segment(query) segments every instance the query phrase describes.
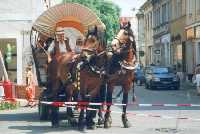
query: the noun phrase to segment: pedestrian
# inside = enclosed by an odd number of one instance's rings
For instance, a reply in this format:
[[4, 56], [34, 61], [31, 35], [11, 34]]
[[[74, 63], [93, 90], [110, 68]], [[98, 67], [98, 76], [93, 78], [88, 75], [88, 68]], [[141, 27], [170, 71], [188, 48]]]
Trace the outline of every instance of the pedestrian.
[[200, 64], [198, 64], [195, 69], [195, 74], [197, 87], [197, 95], [200, 96]]
[[26, 86], [27, 84], [26, 89], [26, 98], [28, 102], [26, 106], [30, 106], [32, 107], [36, 105], [35, 100], [34, 102], [35, 96], [35, 83], [32, 71], [32, 65], [28, 65], [28, 67], [26, 69]]

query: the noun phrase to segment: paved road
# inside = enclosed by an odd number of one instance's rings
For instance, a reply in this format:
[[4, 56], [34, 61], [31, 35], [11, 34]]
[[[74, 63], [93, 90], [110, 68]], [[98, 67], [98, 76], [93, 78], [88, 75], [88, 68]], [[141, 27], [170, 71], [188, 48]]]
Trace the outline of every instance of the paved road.
[[[121, 119], [121, 115], [113, 113], [112, 115], [113, 121], [112, 128], [108, 129], [100, 128], [95, 129], [97, 130], [87, 130], [86, 133], [99, 134], [105, 133], [106, 134], [118, 134], [122, 133], [127, 134], [168, 134], [168, 133], [172, 134], [176, 133], [177, 134], [199, 134], [200, 130], [200, 111], [196, 109], [192, 108], [188, 109], [182, 107], [182, 110], [175, 108], [170, 108], [171, 110], [164, 109], [163, 107], [147, 108], [138, 108], [130, 106], [128, 110], [132, 112], [128, 116], [131, 123], [133, 126], [127, 129], [122, 127]], [[68, 127], [64, 121], [61, 122], [61, 127], [57, 129], [51, 128], [50, 122], [40, 122], [38, 118], [37, 112], [37, 108], [23, 108], [19, 108], [21, 109], [10, 111], [0, 111], [0, 132], [7, 134], [16, 134], [20, 133], [25, 134], [60, 134], [64, 133], [77, 134], [82, 133], [77, 130], [73, 128]], [[136, 87], [136, 92], [138, 99], [138, 103], [174, 103], [172, 104], [179, 103], [200, 103], [200, 97], [195, 95], [195, 90], [191, 89], [187, 89], [185, 87], [179, 91], [172, 90], [164, 91], [161, 90], [157, 91], [153, 91], [144, 89], [144, 87]], [[121, 111], [121, 107], [112, 107], [112, 111]], [[178, 118], [186, 117], [191, 119], [175, 119]], [[164, 118], [158, 117], [150, 117], [150, 115], [157, 116], [161, 116]], [[175, 118], [168, 118], [173, 117]]]
[[[150, 90], [144, 88], [146, 87], [142, 86], [136, 86], [135, 89], [136, 94], [137, 98], [137, 103], [142, 103], [142, 104], [146, 103], [153, 104], [200, 104], [200, 96], [197, 96], [195, 87], [192, 86], [188, 84], [183, 84], [180, 90], [171, 90], [173, 89], [166, 90], [168, 89]], [[177, 108], [173, 107], [142, 107], [138, 108], [138, 107], [129, 106], [128, 110], [200, 110], [200, 107], [193, 108], [187, 107], [181, 107]], [[122, 93], [120, 97], [121, 98], [117, 98], [116, 101], [117, 102], [121, 102], [122, 97]], [[130, 103], [132, 98], [132, 97], [130, 92], [129, 101]], [[116, 92], [118, 92], [120, 91], [120, 87], [119, 87]]]

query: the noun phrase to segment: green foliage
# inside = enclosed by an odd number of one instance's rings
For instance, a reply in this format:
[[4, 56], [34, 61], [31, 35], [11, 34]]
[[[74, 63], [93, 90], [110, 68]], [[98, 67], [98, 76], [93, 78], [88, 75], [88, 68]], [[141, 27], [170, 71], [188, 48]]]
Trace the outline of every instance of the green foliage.
[[11, 102], [7, 101], [4, 101], [0, 102], [0, 110], [10, 110], [17, 109], [18, 106], [19, 108], [19, 102]]
[[104, 0], [63, 0], [63, 3], [69, 2], [78, 3], [83, 5], [89, 8], [94, 11], [101, 20], [106, 26], [106, 36], [109, 42], [110, 41], [111, 41], [119, 29], [119, 22], [120, 8], [118, 6], [111, 2]]
[[144, 51], [139, 51], [139, 55], [140, 57], [144, 57], [145, 54]]
[[12, 54], [15, 48], [15, 46], [11, 46], [11, 44], [7, 44], [6, 49], [6, 57], [7, 55], [6, 60], [7, 63], [11, 63], [12, 59]]

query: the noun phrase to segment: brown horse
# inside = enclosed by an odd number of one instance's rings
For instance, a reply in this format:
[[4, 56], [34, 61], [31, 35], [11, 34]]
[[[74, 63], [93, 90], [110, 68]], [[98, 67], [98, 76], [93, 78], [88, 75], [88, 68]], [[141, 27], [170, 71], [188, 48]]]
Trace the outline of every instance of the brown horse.
[[[127, 104], [128, 103], [128, 94], [131, 88], [135, 86], [133, 84], [134, 76], [134, 72], [133, 74], [134, 69], [134, 65], [136, 58], [136, 48], [133, 34], [130, 23], [129, 23], [125, 26], [120, 28], [120, 30], [116, 38], [113, 40], [112, 45], [113, 54], [110, 60], [109, 69], [109, 77], [107, 81], [107, 95], [106, 99], [108, 104], [112, 104], [112, 95], [114, 88], [114, 86], [122, 86], [123, 92], [123, 98], [122, 102], [123, 104]], [[111, 126], [110, 105], [107, 105], [107, 111], [105, 115], [105, 118], [104, 127], [107, 128]], [[127, 119], [126, 112], [127, 105], [124, 105], [123, 108], [122, 121], [125, 128], [131, 127], [130, 126], [130, 124]], [[133, 100], [135, 100], [135, 95], [133, 94]], [[134, 93], [134, 87], [133, 89], [133, 93]]]
[[[51, 88], [51, 97], [54, 97], [53, 101], [57, 99], [56, 96], [60, 89], [60, 87], [64, 87], [67, 96], [66, 101], [72, 101], [74, 92], [80, 92], [80, 101], [95, 101], [98, 96], [100, 91], [100, 87], [104, 79], [103, 78], [104, 74], [104, 70], [106, 63], [107, 58], [106, 57], [105, 44], [101, 41], [102, 37], [98, 37], [100, 36], [96, 26], [93, 30], [89, 31], [85, 41], [82, 48], [82, 52], [79, 56], [73, 52], [69, 52], [61, 57], [59, 62], [56, 60], [52, 60], [49, 69], [49, 88]], [[83, 130], [87, 124], [87, 127], [92, 128], [95, 126], [93, 119], [96, 113], [89, 111], [88, 110], [86, 118], [84, 117], [85, 109], [81, 109], [79, 120], [79, 129]], [[58, 126], [58, 116], [57, 109], [53, 107], [52, 112], [52, 126]], [[73, 117], [72, 109], [67, 107], [67, 114], [69, 117]], [[78, 97], [73, 97], [76, 98]]]

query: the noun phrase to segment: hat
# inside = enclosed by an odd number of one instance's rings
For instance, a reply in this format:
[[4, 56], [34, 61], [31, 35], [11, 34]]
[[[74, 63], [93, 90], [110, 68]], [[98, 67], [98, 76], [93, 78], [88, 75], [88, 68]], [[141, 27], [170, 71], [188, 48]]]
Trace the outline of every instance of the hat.
[[57, 27], [56, 30], [56, 32], [54, 33], [59, 34], [64, 34], [65, 32], [64, 33], [64, 28], [60, 27]]

